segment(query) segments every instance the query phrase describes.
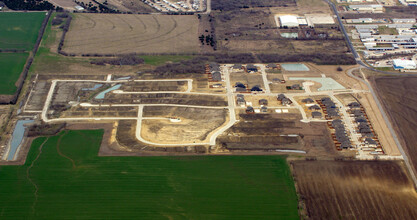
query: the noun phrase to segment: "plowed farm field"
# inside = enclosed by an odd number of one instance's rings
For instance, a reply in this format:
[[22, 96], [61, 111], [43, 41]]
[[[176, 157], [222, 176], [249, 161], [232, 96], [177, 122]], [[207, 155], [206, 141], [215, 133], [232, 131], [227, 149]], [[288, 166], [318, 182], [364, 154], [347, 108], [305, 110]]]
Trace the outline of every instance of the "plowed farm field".
[[411, 181], [406, 174], [403, 164], [399, 162], [389, 161], [294, 161], [292, 164], [299, 196], [305, 205], [307, 218], [312, 219], [417, 219], [417, 195], [414, 189]]
[[73, 19], [69, 30], [65, 39], [63, 51], [79, 55], [82, 54], [107, 54], [142, 53], [189, 53], [198, 52], [200, 43], [198, 39], [198, 19], [196, 15], [145, 15], [123, 14], [76, 14]]
[[417, 149], [416, 147], [417, 137], [415, 129], [417, 125], [417, 92], [415, 88], [417, 84], [417, 77], [381, 77], [374, 79], [374, 84], [378, 90], [378, 94], [385, 106], [386, 110], [390, 117], [394, 128], [409, 156], [415, 170], [417, 170]]

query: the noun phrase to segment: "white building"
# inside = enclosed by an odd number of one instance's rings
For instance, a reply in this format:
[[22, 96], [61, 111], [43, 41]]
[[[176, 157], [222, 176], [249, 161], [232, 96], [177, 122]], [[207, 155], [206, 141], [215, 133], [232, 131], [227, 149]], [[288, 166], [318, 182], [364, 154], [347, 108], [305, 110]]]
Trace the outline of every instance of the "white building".
[[299, 25], [298, 21], [297, 16], [289, 15], [283, 15], [285, 16], [280, 16], [279, 18], [280, 22], [280, 26], [283, 27], [298, 27]]
[[381, 12], [383, 11], [383, 7], [382, 5], [378, 5], [372, 4], [374, 5], [351, 5], [348, 7], [352, 10], [362, 12]]
[[78, 5], [74, 7], [76, 10], [81, 11], [85, 9], [81, 6]]
[[417, 67], [416, 68], [416, 64], [415, 62], [411, 60], [399, 59], [394, 59], [393, 61], [393, 65], [394, 69], [416, 69]]
[[416, 19], [414, 18], [407, 18], [403, 19], [392, 19], [393, 23], [412, 23], [412, 24], [416, 23]]
[[313, 27], [317, 25], [328, 25], [335, 24], [334, 18], [331, 15], [327, 14], [305, 14], [307, 22], [310, 27]]

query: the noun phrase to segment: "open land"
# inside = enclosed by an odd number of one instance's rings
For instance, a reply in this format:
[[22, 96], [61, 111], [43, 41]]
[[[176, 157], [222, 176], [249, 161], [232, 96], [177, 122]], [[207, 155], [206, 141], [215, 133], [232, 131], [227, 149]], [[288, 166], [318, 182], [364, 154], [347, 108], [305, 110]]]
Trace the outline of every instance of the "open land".
[[[278, 14], [296, 14], [303, 15], [307, 13], [324, 13], [331, 14], [329, 6], [323, 1], [300, 1], [295, 5], [284, 1], [280, 3], [287, 6], [284, 7], [254, 7], [225, 10], [220, 9], [214, 12], [216, 35], [218, 49], [225, 52], [275, 53], [283, 55], [320, 53], [325, 49], [327, 53], [344, 54], [348, 51], [341, 32], [337, 29], [322, 27], [317, 27], [313, 29], [306, 28], [294, 29], [279, 29], [275, 21], [274, 16]], [[302, 40], [300, 36], [316, 36], [318, 33], [325, 34], [333, 40], [315, 39]], [[290, 39], [281, 36], [282, 33], [291, 33], [299, 33], [300, 39]], [[266, 5], [274, 5], [276, 2], [267, 2]]]
[[10, 12], [6, 13], [0, 13], [0, 29], [2, 30], [0, 33], [0, 72], [1, 70], [0, 79], [0, 94], [7, 95], [13, 95], [17, 90], [17, 86], [16, 84], [23, 70], [30, 51], [32, 50], [38, 37], [38, 35], [42, 22], [45, 17], [45, 13], [43, 12], [27, 13]]
[[293, 161], [291, 164], [293, 171], [299, 197], [306, 208], [304, 216], [310, 219], [416, 219], [417, 213], [414, 207], [417, 205], [417, 196], [412, 182], [407, 175], [403, 163], [392, 161]]
[[199, 44], [197, 35], [198, 29], [198, 21], [197, 16], [193, 15], [173, 16], [175, 15], [154, 15], [96, 14], [76, 14], [73, 20], [69, 31], [66, 36], [63, 49], [66, 53], [73, 54], [111, 54], [136, 53], [191, 53], [198, 52]]
[[0, 94], [7, 94], [11, 95], [15, 93], [17, 88], [15, 84], [19, 78], [22, 72], [28, 56], [28, 53], [0, 53], [0, 83], [1, 81], [0, 88]]
[[394, 126], [393, 126], [405, 147], [411, 161], [415, 169], [417, 169], [417, 149], [415, 143], [417, 143], [417, 138], [415, 134], [415, 128], [417, 124], [416, 120], [417, 116], [417, 94], [414, 88], [417, 84], [417, 78], [412, 76], [408, 77], [399, 77], [395, 78], [391, 77], [375, 77], [373, 81], [378, 91], [380, 97]]
[[[285, 157], [280, 156], [192, 157], [97, 157], [103, 130], [84, 130], [82, 131], [64, 131], [55, 136], [38, 138], [34, 140], [25, 164], [21, 166], [1, 166], [0, 170], [4, 177], [0, 184], [2, 219], [32, 218], [37, 219], [77, 218], [82, 219], [100, 218], [111, 219], [131, 219], [140, 216], [144, 219], [172, 218], [211, 219], [240, 219], [252, 216], [265, 219], [298, 219], [296, 193]], [[9, 201], [15, 201], [12, 205]]]
[[0, 13], [0, 29], [2, 30], [0, 33], [0, 49], [6, 50], [6, 49], [10, 50], [14, 49], [19, 50], [31, 51], [36, 41], [40, 27], [45, 16], [45, 12], [32, 12], [28, 13], [12, 12], [6, 13]]

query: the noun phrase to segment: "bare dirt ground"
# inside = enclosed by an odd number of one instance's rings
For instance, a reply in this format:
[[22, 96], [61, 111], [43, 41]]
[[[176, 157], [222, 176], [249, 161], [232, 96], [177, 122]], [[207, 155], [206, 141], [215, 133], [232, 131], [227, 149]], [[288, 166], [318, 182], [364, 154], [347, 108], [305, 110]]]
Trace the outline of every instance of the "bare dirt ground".
[[119, 54], [136, 52], [137, 53], [189, 53], [198, 52], [199, 48], [198, 33], [198, 20], [196, 15], [143, 15], [121, 14], [77, 14], [73, 20], [69, 31], [66, 37], [63, 50], [68, 53], [81, 54]]
[[305, 150], [309, 156], [335, 156], [339, 155], [336, 151], [330, 136], [326, 123], [302, 123], [298, 114], [246, 114], [242, 113], [238, 122], [218, 138], [218, 142], [226, 149], [233, 151], [268, 151], [276, 149], [284, 149]]
[[[144, 108], [144, 117], [159, 117], [167, 119], [155, 120], [144, 120], [142, 123], [142, 137], [146, 140], [151, 140], [156, 143], [166, 143], [170, 144], [177, 143], [190, 143], [208, 141], [211, 132], [225, 123], [227, 110], [218, 109], [207, 109], [195, 108], [173, 107], [154, 107], [150, 106]], [[169, 117], [181, 118], [181, 122], [170, 122]]]
[[416, 145], [417, 141], [417, 137], [415, 128], [417, 127], [417, 93], [415, 89], [417, 82], [417, 77], [376, 77], [371, 79], [372, 83], [376, 89], [377, 93], [385, 107], [386, 111], [401, 142], [409, 156], [415, 170], [417, 167], [417, 150]]
[[304, 218], [312, 219], [417, 219], [417, 194], [414, 189], [412, 182], [407, 175], [403, 163], [395, 161], [290, 161], [298, 194], [302, 204], [305, 208]]
[[294, 14], [302, 16], [307, 13], [321, 13], [332, 14], [329, 6], [323, 1], [317, 0], [311, 1], [303, 0], [296, 2], [296, 6], [291, 4], [280, 7], [248, 8], [241, 8], [237, 11], [230, 10], [214, 11], [215, 24], [218, 49], [224, 51], [230, 52], [269, 53], [289, 54], [322, 52], [323, 50], [334, 53], [345, 53], [347, 48], [342, 36], [341, 32], [336, 29], [326, 28], [316, 28], [309, 31], [310, 37], [312, 33], [325, 33], [334, 40], [325, 41], [316, 39], [312, 40], [297, 40], [281, 37], [281, 32], [299, 32], [300, 36], [304, 36], [306, 31], [299, 29], [278, 29], [274, 17], [277, 14]]
[[264, 89], [264, 86], [261, 74], [257, 74], [239, 73], [232, 73], [231, 75], [230, 73], [230, 78], [232, 86], [233, 86], [238, 82], [245, 84], [249, 89], [257, 85]]

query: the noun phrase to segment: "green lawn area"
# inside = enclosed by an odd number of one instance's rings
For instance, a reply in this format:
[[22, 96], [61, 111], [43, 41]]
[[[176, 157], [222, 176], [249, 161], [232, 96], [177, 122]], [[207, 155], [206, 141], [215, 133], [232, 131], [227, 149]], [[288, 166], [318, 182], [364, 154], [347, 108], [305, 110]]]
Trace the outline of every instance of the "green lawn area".
[[156, 65], [155, 66], [164, 64], [167, 62], [178, 62], [184, 60], [188, 60], [192, 58], [192, 56], [182, 55], [144, 55], [139, 57], [145, 60], [145, 64], [154, 65]]
[[26, 162], [23, 166], [0, 166], [0, 219], [142, 219], [288, 219], [298, 219], [297, 198], [289, 167], [284, 156], [197, 156], [175, 157], [97, 157], [103, 130], [87, 130], [85, 131], [65, 131], [56, 136], [48, 138], [42, 137], [34, 140]]
[[0, 94], [4, 94], [11, 95], [16, 92], [16, 88], [15, 84], [19, 77], [21, 73], [26, 62], [27, 56], [28, 58], [28, 53], [0, 53]]
[[398, 33], [396, 29], [394, 28], [389, 28], [385, 26], [379, 26], [378, 29], [379, 34], [384, 35], [398, 35]]
[[32, 50], [37, 38], [42, 22], [45, 17], [45, 12], [32, 12], [28, 13], [16, 12], [9, 12], [5, 13], [0, 13], [0, 49], [9, 49]]

